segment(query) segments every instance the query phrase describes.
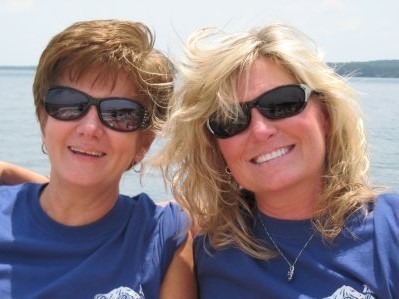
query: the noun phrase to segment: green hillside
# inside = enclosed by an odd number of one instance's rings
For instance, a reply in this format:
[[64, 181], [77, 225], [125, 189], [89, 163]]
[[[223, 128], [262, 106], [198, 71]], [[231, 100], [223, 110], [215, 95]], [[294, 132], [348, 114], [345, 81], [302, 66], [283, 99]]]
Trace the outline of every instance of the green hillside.
[[339, 74], [344, 76], [359, 77], [368, 77], [391, 78], [399, 78], [399, 60], [379, 60], [377, 61], [358, 62], [336, 63], [329, 63], [329, 65], [335, 69]]
[[[368, 77], [391, 78], [399, 78], [399, 60], [375, 60], [377, 61], [355, 62], [332, 63], [328, 63], [331, 67], [335, 69], [339, 74], [344, 76], [359, 77]], [[34, 71], [36, 67], [34, 66], [0, 66], [0, 70], [30, 70]]]

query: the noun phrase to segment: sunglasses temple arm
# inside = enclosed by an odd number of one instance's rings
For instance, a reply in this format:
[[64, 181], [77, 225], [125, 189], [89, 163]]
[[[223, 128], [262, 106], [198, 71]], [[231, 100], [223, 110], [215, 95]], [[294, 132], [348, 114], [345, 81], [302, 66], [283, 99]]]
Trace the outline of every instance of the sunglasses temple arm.
[[209, 119], [207, 119], [206, 124], [207, 127], [210, 132], [214, 135], [215, 135], [215, 133], [212, 129], [209, 122]]

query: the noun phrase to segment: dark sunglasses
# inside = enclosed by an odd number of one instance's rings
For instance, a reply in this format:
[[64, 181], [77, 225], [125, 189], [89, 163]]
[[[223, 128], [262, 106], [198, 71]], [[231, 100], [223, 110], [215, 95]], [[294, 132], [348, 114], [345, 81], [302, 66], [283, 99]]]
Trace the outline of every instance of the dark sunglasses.
[[102, 123], [107, 127], [114, 130], [122, 132], [130, 132], [149, 126], [149, 120], [148, 112], [143, 105], [133, 99], [123, 98], [110, 98], [96, 99], [80, 91], [70, 87], [60, 86], [49, 88], [45, 96], [45, 109], [48, 114], [57, 120], [66, 121], [76, 120], [82, 118], [89, 110], [90, 106], [94, 105], [97, 109], [98, 115]]
[[302, 84], [296, 85], [283, 85], [270, 90], [261, 95], [252, 101], [239, 104], [243, 113], [239, 113], [235, 119], [224, 119], [218, 118], [217, 113], [212, 114], [207, 121], [207, 126], [211, 133], [220, 139], [232, 137], [244, 131], [249, 126], [251, 119], [251, 109], [255, 107], [265, 117], [272, 120], [285, 118], [296, 115], [303, 111], [312, 92], [309, 86]]

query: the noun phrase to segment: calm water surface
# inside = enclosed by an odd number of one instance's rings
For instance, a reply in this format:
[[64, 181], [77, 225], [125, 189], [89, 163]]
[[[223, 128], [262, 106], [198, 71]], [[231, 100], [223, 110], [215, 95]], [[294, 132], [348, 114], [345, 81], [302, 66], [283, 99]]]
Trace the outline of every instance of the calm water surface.
[[[41, 140], [39, 127], [35, 117], [31, 88], [33, 80], [34, 72], [29, 70], [0, 70], [0, 109], [1, 113], [0, 140], [0, 160], [12, 162], [44, 174], [49, 174], [49, 166], [48, 157], [41, 153]], [[349, 83], [359, 91], [365, 115], [365, 125], [369, 136], [371, 159], [371, 176], [373, 184], [388, 186], [399, 191], [399, 122], [397, 117], [399, 113], [399, 79], [359, 78], [353, 78]], [[133, 195], [143, 191], [148, 193], [154, 200], [161, 201], [172, 198], [159, 175], [153, 172], [147, 173], [140, 184], [139, 176], [131, 170], [124, 175], [121, 185], [121, 192], [129, 195]], [[160, 148], [160, 144], [155, 142], [150, 153], [151, 154]]]

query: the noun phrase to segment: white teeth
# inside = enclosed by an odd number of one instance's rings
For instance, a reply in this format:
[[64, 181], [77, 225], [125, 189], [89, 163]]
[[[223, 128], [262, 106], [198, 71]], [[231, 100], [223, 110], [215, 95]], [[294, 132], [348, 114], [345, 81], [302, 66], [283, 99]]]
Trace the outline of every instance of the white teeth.
[[97, 157], [101, 157], [105, 155], [105, 154], [101, 152], [91, 151], [86, 151], [76, 147], [70, 146], [70, 150], [76, 153], [78, 153], [91, 156]]
[[289, 148], [287, 147], [285, 147], [264, 155], [262, 155], [255, 159], [255, 163], [263, 163], [271, 160], [282, 156], [288, 153], [289, 152]]

